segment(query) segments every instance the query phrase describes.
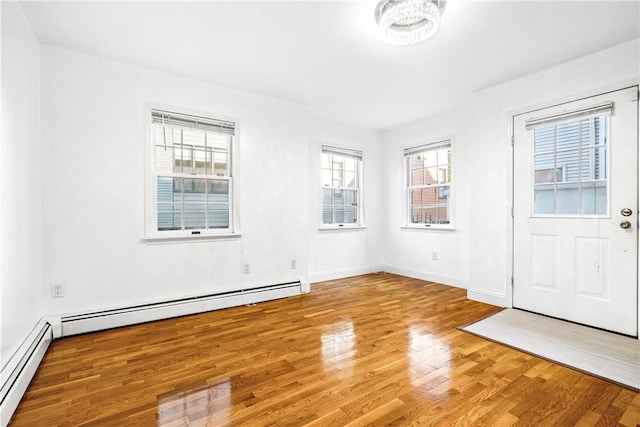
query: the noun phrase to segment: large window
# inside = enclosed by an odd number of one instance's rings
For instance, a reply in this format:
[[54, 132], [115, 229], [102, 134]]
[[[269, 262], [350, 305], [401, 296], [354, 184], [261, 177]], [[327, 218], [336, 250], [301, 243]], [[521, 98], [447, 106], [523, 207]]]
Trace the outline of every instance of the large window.
[[406, 180], [407, 225], [422, 225], [426, 226], [439, 225], [449, 226], [452, 221], [451, 188], [452, 171], [451, 164], [451, 144], [449, 140], [440, 142], [404, 149]]
[[153, 177], [154, 235], [194, 235], [211, 233], [215, 231], [233, 231], [232, 210], [233, 183], [232, 152], [235, 123], [159, 110], [151, 110], [152, 171]]
[[321, 162], [322, 174], [322, 222], [324, 226], [362, 225], [361, 216], [361, 179], [362, 151], [326, 146], [322, 146], [322, 158]]

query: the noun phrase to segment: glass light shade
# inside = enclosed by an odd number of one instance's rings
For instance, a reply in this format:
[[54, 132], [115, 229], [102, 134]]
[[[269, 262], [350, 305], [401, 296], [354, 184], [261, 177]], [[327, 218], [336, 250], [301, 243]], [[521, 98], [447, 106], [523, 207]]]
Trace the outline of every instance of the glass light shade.
[[384, 40], [391, 44], [398, 45], [409, 45], [418, 43], [427, 39], [434, 35], [439, 30], [441, 15], [444, 8], [444, 0], [383, 0], [378, 5], [376, 12], [376, 18], [381, 29]]

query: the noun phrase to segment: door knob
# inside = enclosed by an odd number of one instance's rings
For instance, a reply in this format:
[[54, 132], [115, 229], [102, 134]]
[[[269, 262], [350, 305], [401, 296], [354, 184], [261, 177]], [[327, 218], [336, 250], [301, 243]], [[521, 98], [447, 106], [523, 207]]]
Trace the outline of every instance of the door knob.
[[627, 217], [632, 215], [632, 210], [628, 208], [623, 208], [620, 213], [622, 214], [620, 215]]
[[629, 229], [631, 227], [631, 223], [628, 221], [624, 221], [620, 223], [620, 227], [623, 229]]

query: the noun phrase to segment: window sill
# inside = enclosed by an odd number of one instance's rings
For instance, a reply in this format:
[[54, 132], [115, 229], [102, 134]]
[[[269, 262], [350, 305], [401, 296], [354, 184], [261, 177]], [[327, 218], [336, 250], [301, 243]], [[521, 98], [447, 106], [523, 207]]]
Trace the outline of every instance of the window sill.
[[331, 225], [333, 226], [321, 226], [317, 228], [321, 232], [332, 232], [351, 231], [355, 231], [362, 230], [366, 229], [366, 226], [362, 225], [345, 225], [341, 226], [335, 225]]
[[189, 235], [156, 236], [149, 236], [141, 239], [141, 243], [144, 243], [148, 245], [183, 243], [191, 243], [211, 241], [223, 241], [236, 240], [240, 238], [243, 234], [235, 232], [237, 233], [211, 234]]
[[428, 225], [405, 225], [400, 227], [401, 229], [412, 230], [438, 231], [449, 232], [453, 232], [457, 230], [454, 226], [432, 225], [426, 226]]

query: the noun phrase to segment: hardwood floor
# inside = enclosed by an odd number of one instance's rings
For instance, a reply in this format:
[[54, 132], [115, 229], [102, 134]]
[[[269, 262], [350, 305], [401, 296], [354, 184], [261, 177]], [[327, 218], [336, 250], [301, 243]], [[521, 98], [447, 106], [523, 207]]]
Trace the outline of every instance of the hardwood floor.
[[461, 329], [472, 334], [492, 340], [543, 358], [627, 387], [635, 391], [640, 391], [640, 340], [610, 332], [517, 309], [505, 309], [499, 313], [466, 326]]
[[464, 290], [388, 274], [373, 274], [312, 285], [311, 294], [274, 301], [61, 339], [52, 344], [13, 418], [11, 426], [125, 426], [282, 425], [301, 426], [420, 425], [480, 425], [636, 426], [640, 421], [640, 394], [455, 329], [501, 309], [466, 299]]

